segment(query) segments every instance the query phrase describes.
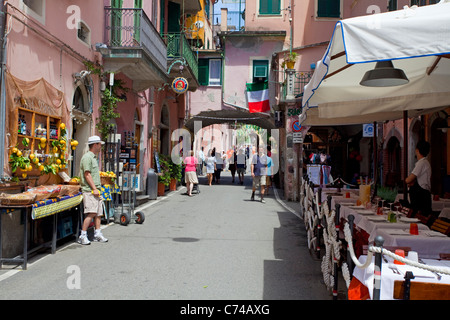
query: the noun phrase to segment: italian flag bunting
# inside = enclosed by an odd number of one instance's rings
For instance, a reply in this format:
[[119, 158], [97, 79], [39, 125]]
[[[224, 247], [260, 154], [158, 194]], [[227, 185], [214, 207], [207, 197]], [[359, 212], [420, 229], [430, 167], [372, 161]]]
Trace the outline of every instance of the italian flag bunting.
[[258, 83], [246, 83], [247, 94], [247, 98], [249, 110], [250, 113], [262, 112], [266, 112], [270, 110], [269, 98], [268, 81]]

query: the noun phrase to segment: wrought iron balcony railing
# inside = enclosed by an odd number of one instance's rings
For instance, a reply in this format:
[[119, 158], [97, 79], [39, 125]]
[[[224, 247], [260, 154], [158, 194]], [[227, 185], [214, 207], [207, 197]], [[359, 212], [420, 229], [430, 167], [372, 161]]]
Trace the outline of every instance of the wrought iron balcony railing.
[[169, 60], [184, 59], [187, 64], [190, 68], [195, 78], [198, 79], [198, 60], [196, 56], [192, 50], [190, 45], [184, 33], [167, 33], [162, 35], [167, 44], [167, 56]]
[[[309, 83], [313, 73], [313, 71], [295, 71], [293, 77], [293, 86], [291, 94], [295, 97], [300, 98], [303, 94], [304, 86]], [[283, 70], [278, 71], [281, 72], [283, 81], [281, 84], [282, 85], [280, 95], [281, 93], [281, 100], [286, 102], [288, 93], [287, 83], [287, 79], [288, 73]]]
[[141, 48], [161, 66], [165, 71], [167, 68], [167, 46], [156, 29], [153, 24], [142, 9], [128, 8], [117, 8], [105, 7], [105, 18], [104, 41], [106, 45], [112, 49], [131, 48]]

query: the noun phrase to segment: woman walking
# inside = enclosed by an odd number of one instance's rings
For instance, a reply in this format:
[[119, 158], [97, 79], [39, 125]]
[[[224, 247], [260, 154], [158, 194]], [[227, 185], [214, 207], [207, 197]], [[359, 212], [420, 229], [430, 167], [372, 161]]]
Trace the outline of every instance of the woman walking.
[[198, 162], [197, 158], [193, 156], [195, 152], [191, 151], [190, 150], [189, 156], [184, 159], [185, 169], [185, 179], [187, 190], [187, 195], [192, 196], [192, 192], [193, 186], [194, 184], [198, 184], [197, 174], [196, 173], [196, 169]]
[[214, 156], [212, 156], [211, 149], [208, 153], [207, 157], [205, 160], [206, 166], [206, 170], [208, 182], [209, 186], [213, 185], [212, 184], [213, 177], [215, 173], [216, 165], [216, 160]]

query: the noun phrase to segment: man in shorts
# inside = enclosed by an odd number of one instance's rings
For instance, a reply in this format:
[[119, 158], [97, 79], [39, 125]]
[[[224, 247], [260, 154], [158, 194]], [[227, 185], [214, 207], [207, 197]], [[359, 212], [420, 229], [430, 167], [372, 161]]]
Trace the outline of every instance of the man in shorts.
[[101, 151], [101, 147], [104, 143], [99, 136], [92, 136], [88, 138], [89, 151], [83, 155], [80, 164], [80, 173], [81, 187], [83, 194], [83, 198], [85, 218], [83, 222], [81, 234], [79, 237], [78, 242], [83, 245], [89, 245], [90, 241], [87, 237], [87, 230], [93, 218], [94, 220], [94, 226], [95, 228], [93, 241], [100, 242], [107, 242], [108, 240], [103, 235], [100, 229], [101, 223], [101, 218], [103, 214], [103, 200], [100, 191], [101, 185], [99, 165], [97, 157], [98, 153]]
[[264, 152], [264, 147], [259, 147], [259, 153], [255, 154], [252, 159], [251, 166], [251, 174], [253, 179], [252, 190], [251, 200], [254, 201], [255, 192], [257, 187], [260, 186], [261, 203], [265, 203], [264, 197], [266, 181], [267, 167], [267, 158]]

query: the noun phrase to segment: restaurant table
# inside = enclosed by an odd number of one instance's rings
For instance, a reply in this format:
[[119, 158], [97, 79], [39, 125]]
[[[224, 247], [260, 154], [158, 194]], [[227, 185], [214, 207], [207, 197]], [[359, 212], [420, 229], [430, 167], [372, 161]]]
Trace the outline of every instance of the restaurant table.
[[443, 208], [438, 217], [441, 218], [445, 218], [450, 220], [450, 208]]
[[[408, 218], [402, 214], [396, 223], [387, 222], [387, 215], [377, 215], [370, 210], [360, 207], [354, 206], [352, 200], [339, 197], [333, 197], [332, 202], [333, 209], [336, 203], [340, 203], [341, 207], [340, 212], [340, 217], [348, 220], [349, 215], [354, 215], [354, 224], [359, 228], [365, 231], [369, 234], [368, 243], [372, 243], [376, 236], [382, 236], [384, 240], [384, 246], [410, 247], [412, 251], [417, 251], [423, 258], [438, 259], [440, 253], [450, 253], [450, 237], [436, 231], [430, 230], [429, 227], [421, 223], [416, 218]], [[416, 222], [419, 230], [419, 235], [411, 235], [409, 232], [410, 223]]]
[[447, 236], [439, 232], [432, 230], [427, 230], [419, 229], [419, 235], [412, 235], [409, 233], [409, 229], [397, 229], [377, 228], [374, 233], [374, 236], [381, 236], [384, 240], [384, 246], [405, 247], [409, 247], [414, 251], [418, 252], [419, 257], [431, 259], [438, 259], [440, 253], [450, 253], [450, 237]]
[[[408, 265], [398, 265], [393, 263], [394, 259], [386, 255], [383, 255], [381, 270], [381, 277], [380, 300], [393, 300], [394, 284], [395, 280], [404, 281], [404, 276], [406, 271], [412, 271], [415, 278], [410, 281], [413, 282], [423, 282], [445, 284], [450, 284], [450, 275], [441, 273], [441, 278], [439, 281], [437, 275], [428, 270], [423, 269]], [[374, 257], [372, 257], [372, 262], [367, 268], [363, 269], [356, 267], [353, 272], [353, 278], [349, 287], [348, 294], [349, 299], [373, 299], [374, 273]], [[427, 265], [442, 268], [450, 268], [450, 261], [446, 260], [429, 259], [423, 258], [419, 253], [419, 258]], [[365, 255], [361, 255], [358, 260], [363, 265], [368, 257]], [[398, 275], [392, 268], [395, 268], [399, 273]], [[383, 261], [386, 258], [387, 262]]]
[[419, 222], [419, 219], [413, 218], [408, 218], [402, 215], [398, 222], [392, 223], [387, 221], [387, 215], [377, 215], [373, 209], [366, 209], [362, 206], [355, 206], [356, 201], [351, 199], [339, 197], [332, 197], [332, 208], [335, 208], [335, 204], [338, 203], [341, 205], [340, 210], [340, 217], [347, 220], [350, 215], [354, 215], [354, 224], [359, 228], [365, 231], [370, 235], [369, 242], [373, 241], [376, 235], [374, 231], [379, 228], [388, 229], [409, 229], [410, 223], [417, 223], [419, 230], [429, 230], [429, 227]]
[[[82, 202], [82, 193], [78, 193], [73, 195], [69, 195], [38, 201], [32, 204], [26, 205], [0, 205], [0, 270], [2, 267], [3, 263], [21, 263], [24, 270], [28, 269], [27, 268], [28, 255], [33, 252], [45, 246], [50, 245], [52, 254], [56, 253], [57, 229], [57, 213], [68, 210], [77, 206]], [[2, 233], [2, 223], [1, 214], [14, 214], [15, 209], [21, 212], [21, 224], [23, 224], [23, 240], [24, 242], [22, 255], [14, 258], [3, 258]], [[52, 231], [52, 240], [33, 248], [28, 248], [28, 237], [31, 232], [30, 240], [33, 238], [33, 227], [34, 221], [49, 216], [53, 216], [52, 222], [53, 226]], [[31, 219], [31, 225], [28, 229], [28, 223], [30, 217]], [[81, 217], [81, 209], [80, 211], [80, 219]]]

